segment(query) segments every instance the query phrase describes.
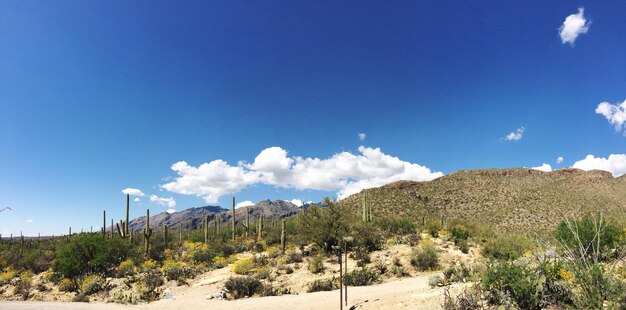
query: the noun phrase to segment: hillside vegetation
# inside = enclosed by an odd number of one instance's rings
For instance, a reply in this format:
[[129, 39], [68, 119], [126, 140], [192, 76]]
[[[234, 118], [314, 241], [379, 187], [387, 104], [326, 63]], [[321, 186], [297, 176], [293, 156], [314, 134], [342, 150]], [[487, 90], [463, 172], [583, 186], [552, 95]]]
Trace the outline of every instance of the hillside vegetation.
[[[388, 216], [409, 218], [417, 222], [444, 218], [448, 220], [457, 219], [467, 220], [479, 223], [490, 223], [500, 229], [510, 231], [543, 230], [554, 228], [562, 216], [577, 217], [592, 212], [602, 212], [609, 217], [620, 216], [626, 208], [626, 177], [614, 178], [610, 173], [602, 171], [584, 171], [576, 169], [564, 169], [551, 172], [546, 172], [530, 169], [489, 169], [487, 170], [461, 171], [427, 182], [400, 181], [377, 188], [367, 189], [367, 197], [371, 204], [374, 217], [383, 217]], [[366, 190], [340, 201], [357, 212], [361, 208]]]

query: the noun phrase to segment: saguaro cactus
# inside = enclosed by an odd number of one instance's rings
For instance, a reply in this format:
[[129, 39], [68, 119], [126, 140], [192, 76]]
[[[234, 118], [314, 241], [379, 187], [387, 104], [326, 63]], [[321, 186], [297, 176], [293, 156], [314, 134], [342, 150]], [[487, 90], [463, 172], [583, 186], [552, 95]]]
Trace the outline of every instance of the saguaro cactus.
[[146, 225], [144, 229], [145, 247], [146, 258], [147, 257], [149, 257], [150, 242], [150, 238], [152, 234], [152, 228], [150, 228], [150, 222], [149, 217], [150, 219], [149, 210], [150, 209], [147, 209], [146, 214]]
[[209, 223], [209, 219], [207, 215], [205, 213], [203, 216], [203, 222], [204, 236], [204, 240], [205, 244], [208, 244], [209, 232], [209, 227], [208, 229]]
[[232, 238], [233, 242], [235, 239], [235, 225], [236, 221], [235, 214], [235, 197], [233, 193], [232, 200], [232, 216], [231, 222]]
[[281, 248], [282, 254], [285, 254], [286, 245], [285, 234], [285, 219], [283, 218], [281, 222]]
[[258, 224], [257, 227], [258, 227], [257, 232], [258, 236], [257, 237], [259, 240], [262, 236], [263, 220], [263, 216], [261, 215], [259, 215], [257, 219]]
[[246, 217], [245, 224], [242, 225], [245, 227], [245, 237], [248, 238], [249, 233], [250, 221], [249, 212], [249, 208], [250, 207], [246, 206]]
[[365, 223], [367, 220], [367, 190], [364, 190], [364, 193], [362, 205], [362, 219]]

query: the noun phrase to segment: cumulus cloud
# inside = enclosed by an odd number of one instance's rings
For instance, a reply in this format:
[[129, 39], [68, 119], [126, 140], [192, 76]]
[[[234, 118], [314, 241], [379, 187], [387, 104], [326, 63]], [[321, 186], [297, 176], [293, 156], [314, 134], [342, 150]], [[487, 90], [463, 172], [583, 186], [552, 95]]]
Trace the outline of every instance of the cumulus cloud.
[[517, 141], [522, 139], [525, 131], [526, 130], [525, 127], [520, 127], [515, 131], [508, 134], [505, 138], [506, 141]]
[[176, 211], [176, 210], [172, 208], [170, 208], [165, 211], [170, 214], [177, 212]]
[[174, 180], [161, 186], [165, 190], [176, 193], [188, 195], [195, 195], [201, 197], [208, 203], [216, 203], [221, 196], [231, 193], [235, 193], [244, 188], [259, 181], [257, 172], [247, 170], [241, 162], [238, 166], [231, 166], [223, 160], [215, 160], [208, 163], [204, 163], [198, 167], [194, 167], [183, 161], [175, 163], [170, 168], [179, 175]]
[[559, 164], [563, 163], [564, 159], [562, 156], [560, 156], [556, 159], [556, 163]]
[[295, 205], [299, 207], [302, 207], [304, 205], [302, 201], [299, 199], [292, 199], [290, 202]]
[[150, 201], [158, 204], [162, 206], [167, 207], [171, 209], [175, 208], [176, 204], [176, 202], [174, 198], [170, 197], [159, 197], [156, 195], [151, 195], [150, 197]]
[[425, 181], [434, 179], [444, 175], [440, 172], [433, 172], [427, 167], [414, 163], [407, 162], [383, 153], [379, 148], [360, 146], [357, 154], [342, 152], [325, 159], [290, 156], [287, 151], [279, 147], [272, 147], [262, 150], [250, 165], [240, 161], [237, 166], [232, 166], [221, 160], [215, 160], [209, 163], [205, 163], [196, 168], [184, 162], [175, 163], [171, 168], [179, 175], [172, 182], [162, 185], [162, 188], [175, 193], [200, 196], [208, 203], [215, 203], [221, 196], [238, 191], [253, 184], [264, 184], [279, 187], [306, 190], [336, 191], [340, 199], [366, 188], [383, 185], [394, 181], [403, 180]]
[[135, 202], [140, 202], [140, 198], [138, 197], [137, 197], [132, 200]]
[[122, 189], [122, 193], [127, 194], [131, 196], [142, 196], [146, 195], [140, 190], [135, 188], [127, 188], [123, 190]]
[[32, 223], [35, 222], [31, 219], [28, 219], [24, 222], [28, 223]]
[[364, 141], [366, 139], [367, 135], [364, 133], [359, 133], [358, 136], [360, 141]]
[[531, 169], [538, 170], [546, 172], [548, 172], [552, 171], [552, 169], [551, 165], [544, 163], [541, 165], [536, 167], [532, 167]]
[[[624, 125], [626, 121], [626, 100], [621, 103], [612, 104], [607, 102], [603, 102], [598, 105], [595, 112], [604, 116], [608, 121], [612, 125], [614, 125], [616, 131], [619, 132], [626, 127]], [[623, 134], [626, 135], [626, 129]]]
[[572, 167], [577, 168], [583, 170], [602, 170], [606, 171], [611, 172], [614, 177], [618, 177], [626, 174], [626, 154], [611, 154], [606, 158], [600, 157], [596, 157], [593, 155], [587, 155], [585, 159], [576, 161]]
[[559, 29], [559, 33], [561, 40], [563, 44], [568, 43], [571, 45], [573, 45], [578, 36], [581, 34], [587, 33], [590, 24], [585, 17], [583, 8], [579, 8], [578, 13], [567, 16], [563, 23]]
[[236, 204], [235, 206], [236, 210], [238, 208], [250, 206], [254, 206], [254, 203], [252, 201], [246, 200], [248, 201], [243, 201]]

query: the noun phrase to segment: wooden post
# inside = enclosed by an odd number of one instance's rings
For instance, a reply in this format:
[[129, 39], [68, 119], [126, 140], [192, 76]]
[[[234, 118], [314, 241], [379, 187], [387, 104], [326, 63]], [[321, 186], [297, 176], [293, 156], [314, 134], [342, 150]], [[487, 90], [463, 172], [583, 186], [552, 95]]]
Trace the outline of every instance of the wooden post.
[[342, 260], [342, 254], [339, 250], [338, 256], [339, 270], [340, 271], [339, 275], [340, 289], [339, 288], [340, 294], [340, 310], [344, 309], [343, 308], [343, 289], [342, 291], [343, 283], [343, 279]]

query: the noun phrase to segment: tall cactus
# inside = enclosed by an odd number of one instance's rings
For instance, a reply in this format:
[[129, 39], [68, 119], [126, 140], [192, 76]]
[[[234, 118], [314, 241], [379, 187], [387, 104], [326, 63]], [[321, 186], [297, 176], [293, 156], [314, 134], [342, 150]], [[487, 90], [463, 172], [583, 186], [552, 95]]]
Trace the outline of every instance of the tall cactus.
[[362, 205], [362, 219], [365, 223], [367, 220], [367, 190], [364, 190], [364, 193]]
[[129, 237], [129, 230], [128, 232], [129, 226], [129, 199], [130, 195], [126, 193], [126, 221], [120, 220], [119, 224], [116, 223], [118, 233], [122, 239], [130, 238]]
[[105, 236], [106, 238], [106, 210], [103, 210], [103, 223], [101, 231], [104, 238]]
[[152, 228], [150, 228], [150, 220], [149, 209], [147, 209], [146, 212], [146, 225], [144, 229], [145, 247], [146, 258], [150, 257], [149, 256], [150, 242], [150, 238], [152, 234]]
[[246, 218], [244, 226], [245, 228], [245, 237], [248, 238], [249, 234], [250, 221], [249, 212], [249, 208], [250, 207], [246, 206]]
[[282, 254], [285, 254], [286, 245], [285, 234], [285, 219], [283, 218], [281, 222], [281, 248]]
[[164, 243], [167, 248], [168, 238], [168, 226], [166, 223], [164, 226]]
[[261, 239], [262, 235], [263, 223], [263, 218], [262, 214], [260, 214], [257, 219], [258, 224], [257, 227], [258, 227], [257, 232], [258, 236], [256, 237], [259, 239]]
[[183, 244], [182, 243], [182, 225], [183, 227], [182, 221], [179, 225], [179, 243]]
[[209, 227], [209, 220], [207, 215], [205, 214], [203, 214], [203, 222], [204, 236], [204, 240], [205, 244], [208, 244], [209, 230], [208, 225]]
[[231, 222], [232, 238], [233, 242], [235, 239], [235, 225], [236, 221], [235, 214], [235, 197], [233, 193], [232, 200], [232, 218]]

